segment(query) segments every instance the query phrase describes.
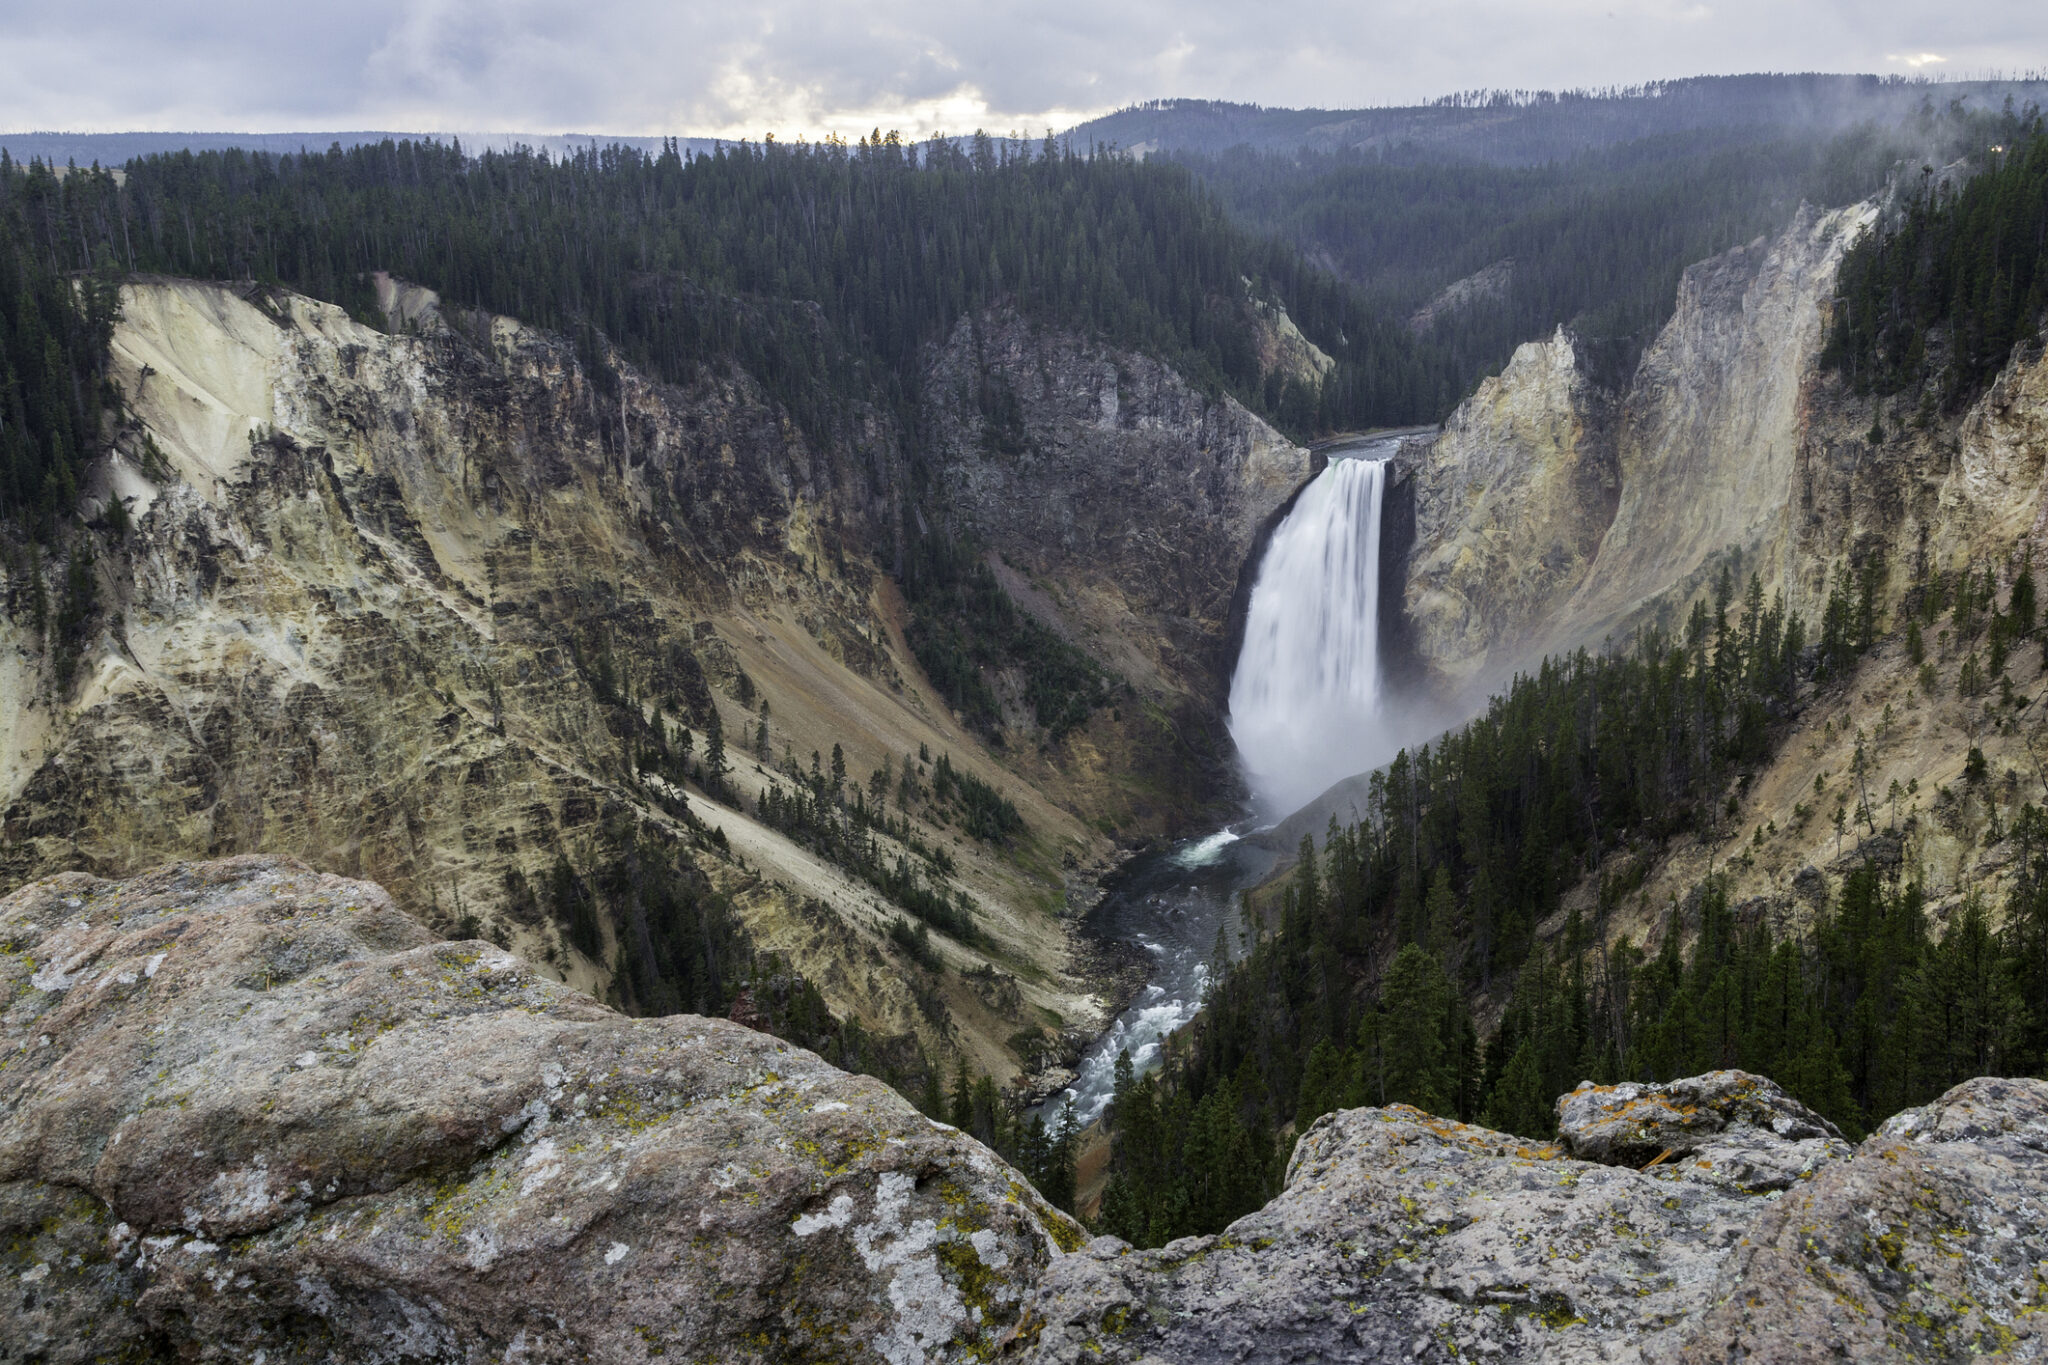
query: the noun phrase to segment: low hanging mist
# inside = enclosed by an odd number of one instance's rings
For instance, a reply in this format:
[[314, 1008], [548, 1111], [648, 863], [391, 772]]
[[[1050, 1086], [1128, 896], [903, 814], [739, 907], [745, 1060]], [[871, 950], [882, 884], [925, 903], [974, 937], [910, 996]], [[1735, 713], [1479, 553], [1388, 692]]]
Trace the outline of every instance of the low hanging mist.
[[[1386, 763], [1400, 746], [1383, 697], [1378, 642], [1380, 536], [1387, 467], [1384, 458], [1336, 459], [1303, 493], [1271, 539], [1255, 583], [1230, 696], [1230, 729], [1261, 812], [1271, 819], [1297, 810], [1340, 780]], [[1360, 453], [1391, 453], [1368, 445]]]

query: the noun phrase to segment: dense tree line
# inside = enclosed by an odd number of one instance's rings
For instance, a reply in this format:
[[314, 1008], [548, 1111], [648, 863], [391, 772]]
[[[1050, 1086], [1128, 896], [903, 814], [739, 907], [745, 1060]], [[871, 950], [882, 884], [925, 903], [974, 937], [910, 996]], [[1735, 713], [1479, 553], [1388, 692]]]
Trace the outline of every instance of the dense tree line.
[[1051, 1203], [1073, 1212], [1080, 1130], [1070, 1102], [1050, 1126], [1036, 1113], [1022, 1114], [1015, 1110], [988, 1074], [971, 1080], [964, 1061], [958, 1063], [950, 1090], [942, 1086], [936, 1072], [927, 1072], [927, 1081], [916, 1103], [923, 1112], [974, 1136], [1021, 1170]]
[[[918, 919], [963, 944], [979, 947], [988, 941], [975, 922], [969, 898], [946, 881], [954, 866], [949, 854], [924, 844], [904, 818], [891, 818], [881, 802], [870, 805], [857, 789], [850, 802], [845, 792], [843, 763], [835, 746], [835, 774], [829, 781], [815, 768], [807, 780], [799, 776], [789, 787], [771, 780], [755, 805], [759, 821], [781, 831], [868, 884]], [[900, 846], [894, 851], [876, 837], [878, 832]]]
[[[1878, 190], [1900, 153], [1900, 135], [1868, 128], [1832, 137], [1722, 128], [1664, 134], [1533, 166], [1502, 166], [1423, 155], [1414, 149], [1272, 153], [1243, 149], [1181, 158], [1246, 226], [1279, 237], [1341, 273], [1398, 316], [1406, 316], [1448, 284], [1505, 261], [1505, 284], [1438, 317], [1428, 339], [1443, 349], [1460, 390], [1501, 368], [1516, 346], [1567, 325], [1595, 352], [1609, 382], [1621, 382], [1673, 310], [1680, 273], [1689, 265], [1784, 227], [1801, 201], [1825, 207], [1853, 202]], [[1919, 136], [1939, 139], [1948, 122], [1928, 111], [1915, 121]]]
[[[111, 282], [111, 257], [103, 242], [96, 253], [82, 244], [61, 255], [47, 248], [48, 226], [60, 218], [65, 188], [47, 166], [19, 167], [0, 150], [0, 519], [26, 521], [38, 540], [50, 540], [57, 520], [75, 505], [83, 463], [98, 450], [102, 416], [114, 400], [106, 380], [106, 351], [118, 309], [118, 292]], [[112, 189], [109, 176], [73, 177], [94, 182], [95, 194]]]
[[[1739, 603], [1726, 570], [1711, 601], [1697, 602], [1677, 638], [1646, 629], [1626, 653], [1547, 660], [1467, 725], [1396, 759], [1370, 779], [1368, 818], [1346, 829], [1333, 820], [1321, 847], [1305, 836], [1295, 870], [1269, 914], [1245, 905], [1243, 957], [1213, 985], [1180, 1061], [1155, 1082], [1192, 1113], [1226, 1095], [1254, 1153], [1273, 1145], [1276, 1127], [1346, 1103], [1413, 1102], [1445, 1115], [1479, 1119], [1505, 1082], [1484, 1069], [1500, 1059], [1500, 1041], [1482, 1051], [1467, 996], [1541, 971], [1529, 965], [1536, 927], [1583, 874], [1598, 876], [1619, 851], [1717, 824], [1730, 778], [1767, 758], [1798, 696], [1805, 627], [1752, 578]], [[1193, 1232], [1197, 1224], [1156, 1204], [1169, 1183], [1144, 1174], [1176, 1159], [1140, 1149], [1146, 1129], [1127, 1135], [1119, 1103], [1115, 1169], [1141, 1207], [1119, 1226]]]
[[[2048, 304], [2048, 142], [2038, 110], [1988, 122], [1973, 161], [1978, 172], [1960, 183], [1925, 166], [1897, 215], [1850, 249], [1840, 269], [1838, 306], [1823, 362], [1843, 373], [1855, 393], [1885, 396], [1914, 391], [1920, 398], [1919, 419], [1964, 405], [1990, 383], [2017, 345], [2037, 339]], [[1873, 438], [1882, 440], [1882, 424], [1873, 424]]]
[[[63, 425], [64, 447], [45, 442], [6, 467], [11, 498], [38, 497], [49, 469], [61, 477], [92, 438], [97, 390], [70, 395], [73, 374], [97, 374], [105, 311], [70, 316], [61, 305], [65, 277], [99, 269], [281, 283], [377, 321], [371, 272], [382, 271], [438, 289], [450, 302], [495, 310], [578, 336], [602, 383], [600, 335], [657, 376], [687, 381], [704, 365], [740, 364], [806, 425], [822, 430], [847, 401], [903, 402], [915, 393], [921, 349], [963, 316], [996, 302], [1169, 359], [1197, 381], [1268, 409], [1250, 303], [1274, 295], [1341, 366], [1313, 419], [1325, 426], [1416, 420], [1439, 413], [1453, 395], [1421, 354], [1346, 287], [1290, 250], [1236, 228], [1184, 169], [1081, 154], [1048, 141], [1035, 153], [985, 139], [912, 148], [881, 135], [860, 144], [739, 145], [702, 157], [613, 147], [558, 161], [527, 151], [466, 156], [459, 147], [408, 141], [286, 157], [235, 151], [153, 156], [130, 162], [123, 178], [9, 166], [0, 179], [0, 222], [5, 222], [11, 365], [25, 366], [36, 334], [58, 337], [57, 377], [49, 376], [39, 348], [22, 382], [43, 436]], [[20, 322], [26, 298], [37, 323]]]
[[1460, 91], [1417, 105], [1338, 110], [1282, 108], [1193, 99], [1155, 99], [1097, 118], [1075, 129], [1077, 137], [1214, 155], [1242, 146], [1278, 153], [1383, 150], [1448, 162], [1541, 167], [1619, 143], [1702, 134], [1759, 141], [1831, 133], [1867, 123], [1892, 124], [1927, 106], [1931, 97], [1993, 107], [2003, 98], [2040, 99], [2046, 86], [2039, 79], [1931, 82], [1922, 77], [1797, 73], [1757, 73], [1654, 81], [1639, 85], [1557, 91], [1488, 89]]
[[[1794, 808], [1802, 823], [1830, 801], [1838, 846], [1849, 829], [1872, 841], [1837, 893], [1803, 930], [1774, 922], [1761, 902], [1732, 907], [1721, 875], [1671, 909], [1655, 954], [1606, 932], [1606, 917], [1638, 887], [1659, 840], [1692, 829], [1713, 833], [1734, 810], [1734, 793], [1775, 750], [1798, 703], [1803, 677], [1831, 687], [1883, 634], [1874, 563], [1836, 571], [1817, 642], [1752, 580], [1738, 609], [1727, 577], [1674, 641], [1647, 631], [1627, 655], [1554, 661], [1516, 682], [1485, 716], [1376, 775], [1367, 820], [1307, 841], [1272, 916], [1245, 907], [1243, 958], [1220, 975], [1176, 1062], [1156, 1076], [1122, 1082], [1112, 1114], [1117, 1148], [1101, 1217], [1119, 1234], [1148, 1241], [1214, 1229], [1260, 1202], [1276, 1180], [1283, 1135], [1336, 1108], [1397, 1102], [1540, 1139], [1553, 1135], [1555, 1098], [1581, 1081], [1664, 1080], [1729, 1066], [1767, 1074], [1853, 1136], [1975, 1074], [2036, 1072], [2048, 1063], [2048, 813], [2029, 804], [2004, 828], [1975, 749], [1960, 788], [1932, 793], [1936, 810], [1987, 815], [1986, 839], [2014, 847], [2019, 874], [1997, 931], [1986, 903], [1969, 895], [1942, 927], [1930, 922], [1923, 889], [1879, 835], [1898, 831], [1903, 790], [1874, 791], [1863, 740], [1843, 781]], [[2038, 639], [2036, 582], [2024, 555], [2009, 565], [2003, 605], [1991, 566], [1915, 576], [1902, 617], [1910, 657], [1921, 664], [1932, 628], [1961, 667], [1961, 694], [2012, 693], [2008, 667], [2020, 645]], [[1591, 924], [1575, 910], [1554, 942], [1534, 943], [1533, 929], [1582, 876], [1598, 889]], [[1467, 1001], [1496, 982], [1509, 988], [1499, 1029], [1482, 1041]], [[1265, 1192], [1228, 1183], [1252, 1169], [1264, 1171]], [[1175, 1190], [1221, 1190], [1228, 1195], [1190, 1202]], [[1220, 1135], [1192, 1143], [1199, 1115]]]

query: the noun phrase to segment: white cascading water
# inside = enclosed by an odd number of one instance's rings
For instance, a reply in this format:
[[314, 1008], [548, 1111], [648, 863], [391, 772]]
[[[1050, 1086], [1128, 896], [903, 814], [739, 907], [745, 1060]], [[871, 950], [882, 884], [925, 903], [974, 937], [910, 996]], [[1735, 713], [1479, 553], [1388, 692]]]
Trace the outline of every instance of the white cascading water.
[[1306, 488], [1269, 543], [1252, 593], [1242, 647], [1231, 686], [1229, 727], [1256, 797], [1272, 818], [1295, 811], [1338, 781], [1385, 762], [1378, 649], [1380, 526], [1387, 464], [1382, 460], [1338, 459]]
[[[1393, 728], [1383, 718], [1377, 643], [1380, 528], [1387, 457], [1399, 446], [1399, 434], [1362, 441], [1348, 450], [1380, 458], [1338, 458], [1306, 489], [1270, 541], [1251, 595], [1245, 637], [1232, 683], [1230, 728], [1258, 800], [1268, 819], [1289, 814], [1344, 778], [1369, 770], [1391, 758]], [[1157, 1067], [1167, 1038], [1197, 1014], [1208, 988], [1220, 924], [1227, 958], [1244, 946], [1230, 942], [1236, 890], [1264, 876], [1273, 856], [1229, 828], [1135, 863], [1096, 917], [1099, 931], [1139, 944], [1152, 959], [1149, 984], [1085, 1053], [1072, 1086], [1040, 1109], [1049, 1125], [1057, 1121], [1067, 1101], [1082, 1124], [1099, 1117], [1112, 1098], [1118, 1054], [1128, 1052], [1137, 1075]]]

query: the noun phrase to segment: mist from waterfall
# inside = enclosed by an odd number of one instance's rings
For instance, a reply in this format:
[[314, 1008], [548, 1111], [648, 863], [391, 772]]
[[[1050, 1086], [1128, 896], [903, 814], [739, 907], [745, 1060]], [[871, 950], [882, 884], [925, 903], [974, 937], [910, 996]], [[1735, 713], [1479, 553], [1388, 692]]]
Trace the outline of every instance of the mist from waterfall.
[[1388, 467], [1384, 459], [1337, 459], [1305, 489], [1270, 540], [1251, 596], [1243, 643], [1231, 686], [1229, 726], [1255, 796], [1268, 815], [1278, 818], [1303, 806], [1340, 780], [1391, 759], [1394, 747], [1384, 720], [1379, 651], [1379, 570], [1382, 509]]

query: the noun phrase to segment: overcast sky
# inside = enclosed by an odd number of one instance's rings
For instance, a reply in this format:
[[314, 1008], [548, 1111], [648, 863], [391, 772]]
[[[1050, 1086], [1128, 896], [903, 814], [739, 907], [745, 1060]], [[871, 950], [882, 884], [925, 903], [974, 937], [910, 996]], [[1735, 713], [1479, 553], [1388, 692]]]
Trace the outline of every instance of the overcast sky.
[[1411, 102], [1463, 88], [1578, 88], [1704, 73], [1810, 70], [1967, 75], [2048, 70], [2048, 4], [2041, 0], [1706, 0], [1092, 0], [1063, 4], [936, 0], [353, 0], [349, 3], [218, 0], [0, 0], [0, 129], [314, 131], [363, 129], [807, 136], [893, 126], [909, 133], [1043, 130], [1153, 96], [1199, 96], [1290, 106], [1348, 107]]

